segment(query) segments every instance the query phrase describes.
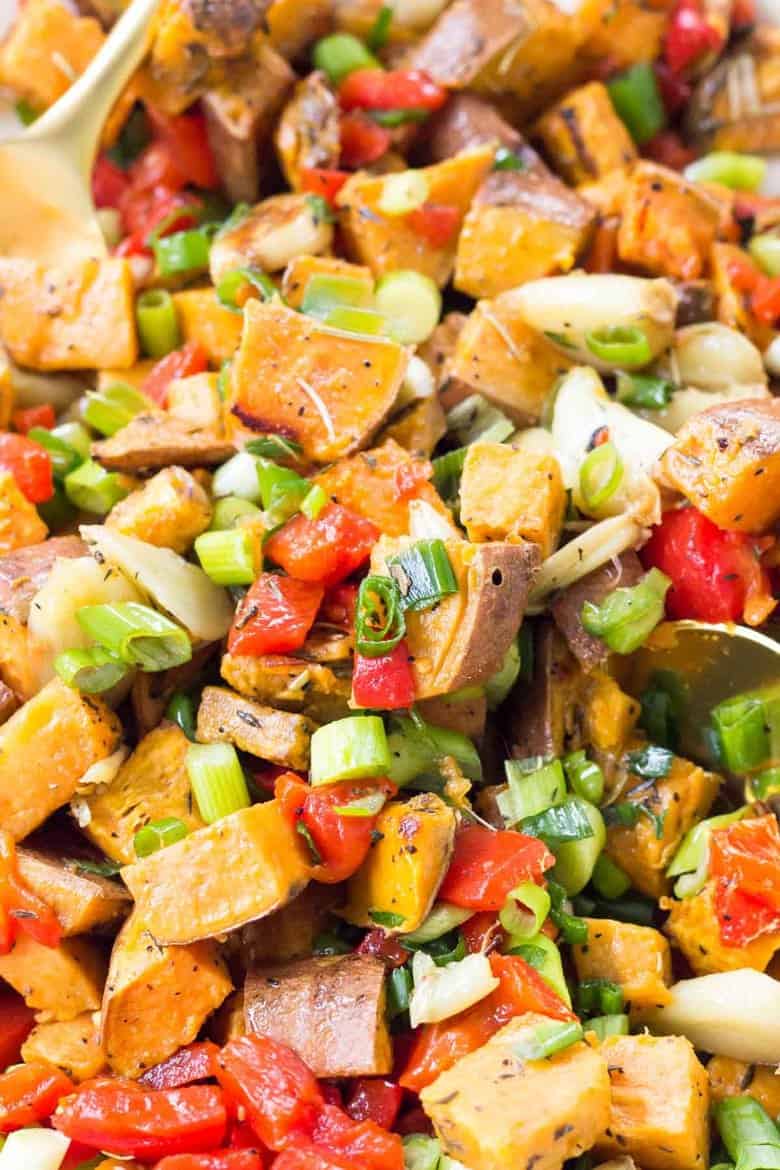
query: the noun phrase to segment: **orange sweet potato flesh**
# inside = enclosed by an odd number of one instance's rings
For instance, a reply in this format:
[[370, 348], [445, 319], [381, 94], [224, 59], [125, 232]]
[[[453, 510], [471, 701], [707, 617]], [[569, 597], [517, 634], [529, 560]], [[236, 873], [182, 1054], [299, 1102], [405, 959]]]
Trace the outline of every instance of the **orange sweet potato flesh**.
[[728, 1097], [748, 1095], [756, 1099], [773, 1119], [780, 1114], [780, 1079], [773, 1068], [747, 1064], [729, 1057], [715, 1056], [710, 1061], [707, 1066], [711, 1097], [716, 1102]]
[[232, 385], [228, 404], [235, 432], [249, 438], [253, 432], [274, 432], [300, 443], [305, 458], [317, 463], [328, 463], [366, 446], [393, 406], [402, 383], [408, 359], [405, 349], [390, 340], [333, 330], [276, 302], [263, 303], [251, 299], [245, 307], [242, 340], [233, 365]]
[[763, 934], [741, 947], [730, 947], [721, 942], [719, 926], [714, 906], [712, 883], [708, 883], [697, 895], [681, 901], [669, 898], [660, 899], [660, 907], [670, 913], [664, 928], [674, 944], [682, 953], [696, 976], [744, 968], [764, 971], [780, 947], [780, 930]]
[[612, 980], [621, 987], [628, 1005], [645, 1006], [668, 1003], [671, 997], [667, 987], [671, 980], [671, 954], [668, 942], [660, 932], [652, 928], [608, 919], [588, 919], [588, 943], [573, 947], [573, 957], [579, 981], [597, 978]]

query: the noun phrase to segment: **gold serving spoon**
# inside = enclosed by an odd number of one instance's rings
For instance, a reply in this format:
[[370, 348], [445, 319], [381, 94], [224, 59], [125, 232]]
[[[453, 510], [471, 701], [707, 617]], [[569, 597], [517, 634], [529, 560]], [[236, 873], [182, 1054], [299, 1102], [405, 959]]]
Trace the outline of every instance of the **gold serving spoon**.
[[62, 98], [19, 137], [0, 144], [0, 256], [20, 257], [55, 266], [106, 255], [106, 248], [91, 197], [90, 177], [103, 126], [113, 105], [145, 54], [151, 21], [159, 0], [133, 0], [89, 66]]

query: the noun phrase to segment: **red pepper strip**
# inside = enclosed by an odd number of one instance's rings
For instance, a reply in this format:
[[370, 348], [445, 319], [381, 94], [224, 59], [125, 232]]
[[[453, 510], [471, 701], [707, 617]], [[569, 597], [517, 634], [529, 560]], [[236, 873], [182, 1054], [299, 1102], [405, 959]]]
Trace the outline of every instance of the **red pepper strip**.
[[432, 248], [445, 248], [452, 240], [459, 228], [462, 216], [460, 209], [454, 206], [445, 204], [426, 203], [403, 217], [409, 227]]
[[362, 708], [393, 710], [412, 707], [415, 699], [415, 686], [407, 642], [403, 639], [388, 653], [374, 658], [355, 653], [352, 684], [355, 705]]
[[340, 121], [340, 159], [342, 167], [352, 170], [367, 166], [381, 158], [389, 149], [392, 139], [390, 132], [359, 112], [342, 114]]
[[147, 1161], [154, 1161], [173, 1154], [210, 1152], [222, 1144], [227, 1130], [227, 1114], [221, 1089], [215, 1086], [199, 1085], [170, 1090], [145, 1089], [134, 1082], [121, 1078], [98, 1077], [82, 1084], [73, 1095], [63, 1101], [52, 1118], [53, 1125], [67, 1136], [97, 1149], [107, 1149], [118, 1155], [132, 1156]]
[[336, 585], [327, 589], [318, 615], [318, 620], [342, 627], [347, 631], [353, 631], [354, 624], [358, 586], [349, 582]]
[[235, 1149], [201, 1154], [183, 1154], [166, 1157], [156, 1164], [154, 1170], [264, 1170], [264, 1160], [258, 1149]]
[[35, 1024], [35, 1013], [18, 993], [7, 987], [2, 987], [0, 991], [0, 1069], [6, 1068], [20, 1059], [21, 1047]]
[[502, 908], [510, 891], [524, 880], [540, 881], [544, 872], [556, 863], [554, 857], [540, 839], [510, 830], [495, 831], [476, 825], [466, 825], [457, 832], [453, 857], [438, 895], [441, 900], [468, 909], [497, 911]]
[[315, 1144], [352, 1161], [365, 1170], [404, 1170], [403, 1148], [400, 1137], [382, 1128], [372, 1120], [356, 1122], [337, 1106], [325, 1105], [318, 1114], [310, 1137]]
[[56, 1067], [43, 1061], [35, 1061], [13, 1067], [0, 1075], [0, 1133], [5, 1134], [24, 1127], [37, 1125], [50, 1116], [62, 1098], [73, 1092], [74, 1086], [70, 1079]]
[[360, 1077], [354, 1081], [346, 1102], [346, 1111], [355, 1122], [370, 1120], [387, 1130], [392, 1129], [399, 1113], [404, 1094], [400, 1086], [394, 1081], [379, 1077]]
[[228, 638], [229, 653], [257, 656], [275, 653], [286, 653], [302, 647], [317, 615], [324, 592], [321, 585], [271, 573], [261, 573], [239, 604]]
[[204, 372], [208, 369], [208, 358], [206, 353], [197, 342], [188, 342], [183, 346], [167, 354], [156, 363], [147, 375], [142, 385], [142, 391], [161, 407], [166, 405], [168, 389], [172, 381]]
[[686, 146], [679, 135], [674, 131], [666, 130], [660, 132], [643, 145], [642, 151], [643, 155], [662, 165], [674, 170], [681, 171], [699, 156], [695, 149]]
[[0, 434], [0, 469], [11, 472], [20, 490], [29, 501], [35, 504], [42, 503], [50, 499], [54, 492], [52, 463], [50, 457], [43, 447], [23, 435], [6, 432]]
[[28, 431], [34, 427], [42, 427], [50, 430], [56, 423], [56, 417], [54, 409], [49, 403], [13, 411], [12, 420], [15, 430], [26, 435]]
[[228, 1099], [234, 1107], [241, 1107], [263, 1145], [279, 1151], [303, 1134], [310, 1134], [318, 1114], [324, 1103], [315, 1078], [303, 1061], [288, 1047], [263, 1036], [247, 1035], [228, 1042], [218, 1057], [218, 1077]]
[[441, 108], [447, 98], [447, 91], [431, 79], [425, 72], [417, 70], [386, 71], [381, 69], [363, 69], [354, 71], [347, 76], [339, 88], [339, 101], [344, 110], [358, 109], [383, 111], [394, 110], [423, 110], [432, 112]]
[[139, 1083], [154, 1089], [171, 1089], [216, 1077], [216, 1060], [219, 1050], [216, 1044], [207, 1041], [193, 1043], [181, 1048], [169, 1058], [147, 1070], [139, 1079]]
[[375, 524], [340, 505], [329, 503], [314, 520], [300, 514], [292, 518], [265, 543], [265, 550], [269, 558], [284, 569], [289, 575], [302, 581], [319, 583], [326, 587], [339, 583], [361, 566], [367, 560], [380, 533]]
[[308, 1142], [302, 1142], [294, 1147], [288, 1148], [274, 1160], [273, 1170], [361, 1170], [360, 1165], [343, 1156], [314, 1145]]
[[350, 176], [348, 172], [335, 169], [317, 168], [301, 168], [300, 175], [300, 184], [302, 191], [322, 196], [331, 207], [335, 207], [336, 196]]
[[393, 478], [393, 483], [395, 498], [401, 500], [408, 500], [417, 497], [423, 484], [431, 480], [433, 469], [431, 462], [426, 459], [413, 458], [405, 459], [397, 465]]
[[0, 830], [0, 902], [3, 912], [0, 954], [9, 952], [20, 930], [42, 945], [49, 947], [58, 947], [62, 937], [62, 929], [52, 909], [39, 897], [26, 887], [17, 870], [15, 841], [5, 830]]
[[464, 1056], [480, 1047], [513, 1018], [526, 1012], [534, 1012], [564, 1021], [576, 1018], [536, 970], [518, 956], [506, 956], [493, 953], [489, 957], [493, 974], [501, 981], [495, 991], [474, 1006], [443, 1022], [423, 1025], [417, 1032], [409, 1061], [399, 1079], [402, 1087], [418, 1092]]

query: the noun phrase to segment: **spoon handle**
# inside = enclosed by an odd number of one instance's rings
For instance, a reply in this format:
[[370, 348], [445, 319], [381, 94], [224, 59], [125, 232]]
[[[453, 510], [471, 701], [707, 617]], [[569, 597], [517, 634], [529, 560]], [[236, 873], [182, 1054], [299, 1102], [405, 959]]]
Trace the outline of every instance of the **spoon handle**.
[[151, 21], [160, 0], [133, 0], [84, 72], [69, 89], [25, 134], [26, 139], [46, 140], [66, 154], [85, 179], [89, 179], [103, 126], [116, 101], [146, 52]]

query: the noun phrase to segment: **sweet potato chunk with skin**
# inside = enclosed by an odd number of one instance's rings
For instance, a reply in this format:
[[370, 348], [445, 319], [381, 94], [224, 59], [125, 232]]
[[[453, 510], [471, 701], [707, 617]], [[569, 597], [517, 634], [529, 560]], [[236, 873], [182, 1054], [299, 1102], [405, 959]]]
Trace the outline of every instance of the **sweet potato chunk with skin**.
[[28, 619], [31, 602], [48, 577], [56, 559], [61, 558], [74, 559], [87, 555], [87, 545], [77, 536], [50, 537], [47, 541], [19, 549], [0, 557], [0, 610], [5, 614], [25, 624]]
[[[306, 846], [275, 800], [243, 809], [122, 870], [122, 876], [135, 900], [137, 911], [155, 938], [164, 943], [188, 943], [229, 931], [275, 911], [298, 895], [309, 881], [310, 864]], [[234, 874], [242, 873], [238, 884]]]
[[32, 545], [37, 545], [45, 539], [48, 531], [35, 506], [24, 496], [10, 472], [0, 471], [0, 555]]
[[531, 1166], [539, 1170], [560, 1170], [564, 1162], [590, 1148], [607, 1125], [611, 1103], [607, 1064], [601, 1051], [580, 1041], [544, 1060], [525, 1060], [516, 1054], [516, 1046], [535, 1028], [550, 1021], [545, 1017], [528, 1012], [507, 1024], [489, 1042], [460, 1060], [421, 1091], [421, 1104], [432, 1122], [446, 1154], [481, 1170], [503, 1170]]
[[21, 708], [0, 728], [0, 826], [20, 841], [46, 820], [49, 815], [72, 798], [82, 777], [92, 765], [112, 754], [118, 746], [121, 734], [121, 725], [116, 715], [96, 696], [83, 696], [55, 678]]
[[[338, 99], [320, 72], [314, 71], [298, 83], [292, 99], [284, 109], [275, 133], [275, 146], [284, 175], [293, 191], [300, 189], [300, 170], [314, 168], [334, 169], [338, 167], [340, 154], [339, 113]], [[299, 5], [301, 0], [293, 0]]]
[[100, 1026], [98, 1013], [87, 1011], [69, 1021], [37, 1024], [22, 1046], [21, 1055], [25, 1062], [44, 1061], [59, 1068], [71, 1079], [78, 1083], [100, 1074], [106, 1067], [105, 1053], [100, 1042]]
[[598, 81], [593, 81], [568, 93], [539, 119], [534, 128], [534, 135], [557, 171], [571, 185], [598, 180], [615, 169], [627, 166], [637, 158], [637, 152], [630, 134], [614, 109], [605, 85]]
[[491, 300], [480, 301], [468, 318], [458, 337], [446, 368], [449, 380], [441, 395], [447, 408], [476, 391], [482, 394], [520, 426], [532, 425], [539, 420], [544, 402], [556, 382], [571, 366], [571, 362], [563, 356], [540, 334], [524, 323], [515, 305], [512, 291]]
[[595, 213], [591, 205], [567, 188], [553, 175], [543, 175], [536, 171], [496, 171], [486, 178], [467, 213], [458, 242], [454, 280], [455, 287], [475, 297], [493, 297], [527, 281], [570, 270], [587, 243], [595, 220]]
[[241, 750], [280, 766], [303, 771], [308, 769], [310, 740], [314, 726], [305, 716], [278, 710], [255, 703], [223, 687], [205, 687], [198, 711], [197, 736], [201, 743], [231, 743]]
[[75, 79], [82, 73], [102, 44], [104, 36], [98, 22], [92, 18], [79, 16], [59, 0], [30, 0], [18, 12], [7, 37], [0, 50], [0, 83], [28, 101], [37, 112], [43, 112], [65, 93]]
[[135, 860], [134, 837], [137, 831], [149, 822], [171, 817], [182, 820], [191, 832], [204, 825], [192, 795], [185, 763], [189, 742], [179, 727], [172, 725], [163, 725], [151, 731], [143, 738], [110, 784], [85, 798], [91, 817], [83, 832], [112, 860], [128, 865]]
[[426, 156], [433, 162], [441, 162], [462, 151], [489, 143], [506, 148], [517, 154], [528, 169], [536, 167], [546, 174], [547, 169], [533, 149], [526, 144], [521, 133], [506, 121], [491, 102], [472, 93], [456, 93], [451, 95], [445, 105], [426, 122], [423, 132]]
[[775, 337], [775, 332], [772, 326], [760, 321], [751, 311], [749, 293], [736, 287], [733, 278], [735, 263], [740, 266], [737, 271], [744, 265], [744, 251], [733, 243], [715, 242], [712, 247], [710, 257], [711, 292], [715, 299], [717, 321], [743, 333], [763, 352]]
[[763, 934], [741, 947], [732, 947], [723, 943], [715, 910], [712, 884], [708, 882], [698, 894], [680, 901], [666, 897], [660, 901], [661, 908], [670, 913], [664, 928], [675, 946], [682, 952], [696, 975], [703, 975], [743, 968], [752, 968], [764, 972], [780, 946], [780, 930]]
[[56, 947], [44, 946], [25, 933], [19, 933], [12, 951], [0, 957], [0, 977], [22, 995], [29, 1007], [37, 1011], [39, 1022], [71, 1020], [86, 1011], [95, 1011], [99, 1008], [106, 969], [106, 964], [102, 949], [91, 942], [80, 939], [66, 939]]
[[648, 1170], [703, 1170], [709, 1163], [709, 1088], [706, 1070], [700, 1063], [690, 1042], [682, 1036], [660, 1037], [645, 1035], [607, 1037], [601, 1048], [607, 1062], [611, 1085], [611, 1108], [608, 1126], [596, 1145], [597, 1154], [602, 1157], [629, 1155]]
[[135, 912], [122, 929], [114, 944], [103, 1000], [101, 1019], [101, 1038], [108, 1062], [116, 1075], [136, 1077], [195, 1039], [208, 1016], [220, 1006], [232, 989], [232, 984], [215, 943], [206, 941], [180, 947], [163, 947]]
[[415, 796], [406, 802], [393, 802], [384, 808], [377, 819], [376, 828], [382, 836], [372, 847], [365, 861], [348, 883], [348, 901], [342, 917], [356, 925], [370, 927], [379, 925], [389, 933], [408, 933], [417, 930], [429, 913], [452, 856], [456, 824], [455, 811], [432, 792]]
[[234, 445], [223, 435], [221, 427], [200, 427], [162, 411], [149, 411], [135, 416], [130, 422], [109, 438], [93, 443], [91, 455], [106, 468], [128, 472], [166, 468], [177, 463], [183, 467], [197, 467], [220, 464], [235, 453]]
[[583, 605], [588, 601], [599, 604], [617, 588], [635, 586], [644, 575], [644, 570], [636, 554], [629, 550], [562, 591], [554, 600], [551, 609], [554, 621], [565, 637], [570, 648], [586, 671], [605, 663], [609, 654], [608, 648], [602, 640], [586, 632], [581, 619]]
[[[521, 623], [530, 585], [539, 561], [538, 549], [530, 543], [514, 544], [495, 542], [481, 545], [453, 540], [445, 542], [459, 590], [443, 597], [437, 606], [418, 612], [409, 611], [406, 616], [407, 638], [418, 700], [454, 692], [466, 687], [483, 683], [500, 668], [505, 654]], [[404, 553], [413, 543], [409, 539], [381, 537], [372, 554], [372, 572], [388, 574], [388, 560]], [[491, 630], [491, 638], [485, 638], [485, 630]]]
[[729, 1057], [715, 1056], [706, 1064], [712, 1101], [717, 1102], [731, 1096], [748, 1095], [756, 1099], [773, 1119], [780, 1114], [780, 1079], [773, 1068], [741, 1062]]
[[36, 262], [20, 259], [0, 259], [0, 336], [13, 360], [34, 370], [72, 370], [107, 367], [131, 367], [138, 357], [134, 311], [134, 284], [129, 263], [123, 259], [86, 260], [67, 269], [50, 269]]
[[267, 963], [279, 963], [312, 955], [315, 938], [322, 932], [330, 915], [343, 904], [344, 889], [339, 885], [328, 885], [312, 882], [295, 898], [280, 909], [259, 920], [250, 923], [227, 937], [225, 945], [230, 968], [249, 969]]
[[[780, 94], [780, 76], [776, 65], [780, 48], [780, 31], [767, 21], [758, 25], [749, 40], [739, 42], [734, 52], [723, 58], [699, 83], [686, 110], [686, 131], [708, 150], [765, 153], [773, 153], [780, 148], [780, 118], [777, 105]], [[734, 93], [751, 95], [749, 100], [735, 100]]]
[[242, 424], [250, 431], [271, 431], [300, 442], [304, 457], [320, 464], [333, 461], [366, 446], [393, 406], [402, 383], [408, 359], [405, 349], [390, 340], [335, 331], [280, 304], [250, 300], [245, 307], [242, 341], [233, 366], [232, 385], [228, 403], [236, 425]]
[[461, 480], [461, 520], [471, 541], [506, 540], [512, 542], [532, 541], [539, 546], [542, 558], [549, 556], [557, 545], [565, 509], [566, 499], [559, 463], [555, 457], [512, 448], [500, 443], [479, 441], [469, 445]]
[[582, 694], [582, 717], [584, 725], [585, 741], [591, 743], [595, 749], [621, 756], [627, 748], [634, 733], [641, 709], [639, 702], [622, 690], [613, 677], [601, 670], [596, 669], [583, 681]]
[[195, 539], [209, 526], [212, 510], [211, 503], [205, 490], [191, 474], [183, 468], [174, 466], [163, 469], [137, 490], [115, 505], [106, 520], [107, 527], [157, 546], [170, 548], [180, 554], [186, 553]]
[[710, 249], [716, 238], [721, 216], [719, 204], [701, 185], [688, 181], [681, 174], [645, 160], [635, 165], [629, 177], [617, 240], [619, 258], [623, 263], [637, 266], [655, 275], [688, 280], [703, 276], [707, 265]]
[[760, 534], [773, 526], [780, 516], [780, 402], [776, 399], [748, 399], [711, 407], [694, 416], [681, 428], [674, 442], [659, 461], [664, 482], [684, 494], [689, 501], [719, 527]]
[[616, 983], [621, 987], [628, 1007], [641, 1007], [666, 1004], [672, 999], [667, 988], [671, 982], [671, 954], [668, 942], [660, 932], [652, 928], [608, 919], [586, 919], [588, 926], [588, 942], [572, 948], [578, 980], [606, 979]]
[[392, 1049], [385, 1014], [385, 965], [373, 956], [352, 954], [340, 956], [308, 958], [261, 968], [248, 976], [245, 987], [245, 1016], [247, 1031], [269, 1037], [289, 1046], [302, 1058], [317, 1077], [377, 1076], [389, 1074], [392, 1067]]
[[332, 0], [272, 0], [266, 11], [266, 16], [271, 42], [277, 50], [289, 59], [296, 59], [312, 41], [322, 36], [328, 31], [332, 17]]
[[130, 898], [119, 883], [78, 869], [77, 865], [61, 860], [58, 856], [19, 846], [17, 853], [18, 872], [26, 886], [48, 904], [55, 914], [65, 936], [81, 934], [110, 923], [123, 916], [130, 908]]
[[[341, 225], [348, 254], [355, 261], [368, 265], [376, 277], [397, 269], [414, 269], [428, 276], [442, 288], [448, 281], [453, 269], [458, 233], [453, 231], [451, 239], [441, 247], [434, 247], [401, 217], [385, 215], [380, 205], [387, 177], [358, 172], [347, 181], [336, 199], [341, 211]], [[427, 202], [458, 208], [462, 222], [482, 181], [492, 166], [495, 147], [488, 145], [465, 151], [450, 160], [416, 171], [427, 184]]]
[[[707, 814], [717, 794], [720, 782], [719, 777], [678, 756], [674, 756], [668, 775], [649, 784], [640, 777], [629, 776], [629, 781], [620, 799], [645, 808], [654, 816], [641, 815], [635, 826], [608, 825], [605, 851], [628, 875], [638, 890], [656, 899], [668, 891], [669, 884], [665, 871], [687, 831]], [[643, 746], [635, 742], [634, 749]]]
[[[380, 446], [339, 461], [315, 477], [314, 482], [321, 486], [331, 500], [342, 505], [374, 522], [382, 532], [389, 536], [400, 536], [409, 532], [409, 499], [399, 491], [399, 476], [405, 469], [414, 470], [416, 462], [394, 440], [388, 440]], [[423, 500], [449, 519], [449, 513], [435, 489], [428, 481], [416, 482], [413, 498]]]
[[233, 357], [240, 341], [243, 317], [220, 304], [213, 288], [183, 289], [172, 294], [182, 338], [185, 343], [196, 343], [203, 349], [211, 366], [216, 367]]
[[588, 37], [583, 47], [581, 58], [586, 70], [608, 58], [615, 63], [616, 69], [626, 69], [639, 62], [649, 62], [655, 60], [661, 52], [662, 40], [668, 21], [669, 0], [663, 0], [650, 6], [643, 0], [616, 0], [603, 8], [599, 21]]
[[351, 677], [338, 674], [328, 666], [308, 662], [302, 658], [278, 655], [254, 656], [225, 654], [221, 661], [221, 676], [240, 693], [258, 701], [267, 703], [284, 710], [301, 711], [321, 724], [350, 714], [348, 704], [351, 693]]

